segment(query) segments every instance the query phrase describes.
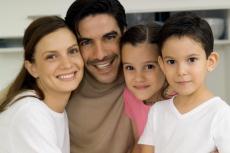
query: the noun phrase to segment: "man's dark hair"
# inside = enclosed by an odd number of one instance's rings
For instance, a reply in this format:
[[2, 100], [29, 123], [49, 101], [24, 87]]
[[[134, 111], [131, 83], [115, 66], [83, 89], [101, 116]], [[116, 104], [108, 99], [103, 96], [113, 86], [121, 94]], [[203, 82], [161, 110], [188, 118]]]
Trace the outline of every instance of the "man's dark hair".
[[163, 49], [162, 48], [167, 39], [173, 36], [180, 37], [187, 36], [196, 41], [200, 43], [205, 51], [207, 57], [210, 55], [213, 50], [214, 40], [213, 36], [212, 31], [208, 23], [203, 19], [195, 14], [191, 12], [181, 12], [173, 15], [169, 18], [166, 21], [161, 30], [159, 34], [159, 46], [161, 51]]
[[75, 28], [78, 27], [79, 22], [84, 18], [90, 15], [104, 14], [108, 14], [114, 17], [120, 29], [120, 30], [122, 34], [124, 30], [127, 26], [126, 20], [126, 16], [124, 8], [118, 0], [76, 0], [76, 1], [72, 3], [67, 12], [65, 19], [66, 23], [75, 34], [80, 33], [77, 31], [79, 30]]

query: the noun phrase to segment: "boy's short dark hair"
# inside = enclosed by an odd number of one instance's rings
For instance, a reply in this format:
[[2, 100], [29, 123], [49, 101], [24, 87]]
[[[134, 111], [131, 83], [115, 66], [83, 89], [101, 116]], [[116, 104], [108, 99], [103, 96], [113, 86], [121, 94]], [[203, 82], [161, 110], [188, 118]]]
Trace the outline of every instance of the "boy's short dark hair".
[[79, 22], [84, 18], [90, 15], [103, 14], [108, 14], [114, 17], [120, 29], [120, 30], [122, 34], [124, 30], [127, 26], [126, 20], [126, 16], [124, 8], [118, 0], [76, 0], [76, 1], [72, 3], [68, 10], [65, 18], [66, 24], [70, 27], [72, 31], [76, 34], [78, 33], [78, 29], [75, 29], [75, 27], [78, 27]]
[[161, 51], [163, 49], [162, 48], [167, 39], [172, 36], [180, 37], [187, 36], [200, 43], [205, 51], [207, 57], [210, 55], [213, 50], [214, 40], [213, 36], [212, 31], [208, 23], [203, 19], [195, 14], [191, 12], [181, 12], [173, 15], [169, 18], [167, 19], [160, 32], [159, 37], [159, 46]]

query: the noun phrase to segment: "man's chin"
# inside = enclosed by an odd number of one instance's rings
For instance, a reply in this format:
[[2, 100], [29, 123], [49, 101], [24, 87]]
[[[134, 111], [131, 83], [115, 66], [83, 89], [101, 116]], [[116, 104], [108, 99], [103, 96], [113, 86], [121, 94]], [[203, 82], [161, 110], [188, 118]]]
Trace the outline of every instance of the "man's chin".
[[106, 84], [109, 84], [115, 81], [117, 77], [117, 75], [110, 76], [106, 75], [108, 76], [94, 76], [94, 77], [98, 82]]
[[112, 71], [112, 69], [109, 71], [104, 71], [98, 72], [98, 71], [94, 69], [90, 71], [90, 69], [88, 69], [88, 73], [96, 80], [101, 83], [103, 83], [108, 84], [113, 82], [117, 79], [118, 75], [118, 70], [113, 69]]

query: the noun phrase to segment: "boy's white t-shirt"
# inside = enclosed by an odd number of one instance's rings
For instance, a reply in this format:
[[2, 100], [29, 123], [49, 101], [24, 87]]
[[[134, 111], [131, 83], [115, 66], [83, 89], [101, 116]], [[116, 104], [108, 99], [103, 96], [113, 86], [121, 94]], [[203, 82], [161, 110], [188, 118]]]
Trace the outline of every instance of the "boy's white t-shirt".
[[214, 97], [200, 105], [188, 113], [182, 114], [176, 108], [173, 103], [173, 98], [171, 99], [156, 103], [151, 108], [148, 116], [148, 120], [144, 131], [138, 142], [139, 144], [152, 145], [155, 147], [155, 153], [210, 153], [216, 148], [214, 147], [218, 148], [219, 153], [230, 153], [230, 108], [227, 103], [222, 100], [218, 97]]
[[[52, 110], [42, 101], [37, 98], [33, 97], [26, 97], [21, 99], [15, 103], [6, 110], [0, 114], [0, 153], [70, 153], [69, 136], [68, 121], [67, 117], [66, 112], [58, 113]], [[27, 93], [24, 95], [34, 95], [34, 93], [25, 92]]]

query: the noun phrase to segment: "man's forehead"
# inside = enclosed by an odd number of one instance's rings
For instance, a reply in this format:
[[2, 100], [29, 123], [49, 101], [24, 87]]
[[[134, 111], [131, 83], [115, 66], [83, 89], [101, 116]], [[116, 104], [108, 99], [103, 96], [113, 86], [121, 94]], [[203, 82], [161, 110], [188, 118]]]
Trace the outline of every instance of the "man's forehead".
[[106, 14], [99, 14], [97, 15], [91, 15], [84, 18], [80, 21], [78, 27], [78, 31], [80, 35], [80, 37], [94, 38], [98, 37], [102, 37], [105, 35], [114, 31], [120, 34], [120, 30], [118, 25], [114, 17], [110, 15]]

